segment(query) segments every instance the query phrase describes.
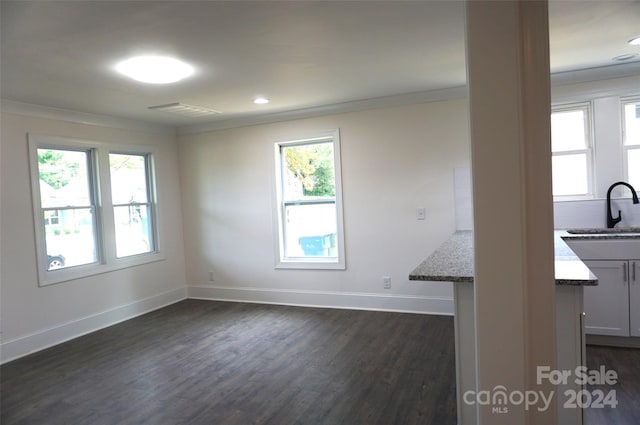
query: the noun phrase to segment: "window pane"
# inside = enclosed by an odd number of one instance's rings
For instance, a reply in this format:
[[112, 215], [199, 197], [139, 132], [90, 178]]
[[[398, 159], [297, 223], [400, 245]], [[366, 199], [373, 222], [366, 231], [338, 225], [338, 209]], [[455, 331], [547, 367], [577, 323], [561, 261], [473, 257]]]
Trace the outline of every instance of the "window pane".
[[337, 249], [336, 236], [337, 232], [336, 207], [334, 203], [324, 204], [286, 205], [284, 213], [284, 220], [286, 224], [284, 237], [285, 257], [337, 257]]
[[97, 262], [94, 222], [91, 208], [70, 208], [72, 209], [50, 210], [44, 210], [46, 252], [48, 260], [48, 270], [63, 268], [93, 263]]
[[277, 180], [279, 185], [275, 194], [279, 208], [277, 213], [279, 234], [277, 268], [294, 268], [345, 269], [341, 195], [339, 161], [339, 135], [337, 130], [330, 135], [324, 134], [312, 139], [276, 143]]
[[37, 149], [40, 190], [42, 208], [77, 206], [88, 206], [92, 205], [90, 193], [90, 183], [88, 169], [88, 151], [78, 151], [47, 149]]
[[116, 240], [116, 253], [117, 257], [121, 257], [150, 252], [153, 246], [151, 236], [150, 205], [127, 205], [114, 207], [115, 232]]
[[294, 146], [282, 147], [283, 165], [283, 196], [285, 201], [313, 197], [335, 197], [335, 181], [333, 143], [328, 142]]
[[147, 179], [146, 162], [146, 156], [142, 155], [109, 154], [112, 195], [112, 201], [114, 205], [118, 205], [134, 203], [148, 203]]
[[640, 147], [635, 149], [628, 149], [627, 154], [627, 159], [628, 181], [632, 186], [638, 190], [640, 190]]
[[587, 145], [586, 140], [587, 140], [585, 128], [586, 110], [574, 110], [570, 111], [553, 112], [551, 116], [552, 144], [552, 152], [586, 149]]
[[625, 139], [624, 141], [625, 145], [640, 145], [640, 101], [635, 103], [630, 103], [625, 105], [624, 108], [625, 135]]
[[574, 155], [557, 155], [552, 157], [553, 189], [553, 196], [572, 195], [583, 195], [588, 193], [587, 158], [586, 154], [578, 154]]

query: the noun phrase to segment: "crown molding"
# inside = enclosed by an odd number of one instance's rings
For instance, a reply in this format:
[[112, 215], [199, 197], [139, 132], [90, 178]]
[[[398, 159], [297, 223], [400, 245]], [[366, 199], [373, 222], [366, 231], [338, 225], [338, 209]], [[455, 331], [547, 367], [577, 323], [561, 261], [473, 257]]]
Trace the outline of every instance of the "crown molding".
[[[294, 110], [218, 120], [196, 124], [177, 126], [139, 121], [122, 117], [94, 114], [26, 103], [5, 99], [1, 99], [1, 112], [6, 113], [38, 117], [91, 125], [165, 134], [195, 134], [241, 127], [279, 122], [374, 109], [467, 98], [467, 86], [454, 87], [365, 99]], [[640, 85], [640, 60], [632, 63], [555, 73], [551, 74], [552, 102], [575, 101], [610, 96], [625, 96], [638, 94]]]
[[614, 79], [628, 77], [636, 77], [640, 75], [640, 61], [634, 61], [629, 63], [576, 70], [574, 71], [556, 72], [551, 75], [551, 81], [553, 86], [559, 86], [597, 81]]
[[[179, 126], [177, 130], [178, 135], [202, 133], [241, 127], [315, 117], [332, 114], [352, 112], [364, 110], [457, 99], [463, 99], [467, 97], [467, 85], [455, 87], [360, 100], [256, 116], [235, 118], [191, 125]], [[631, 63], [555, 73], [551, 74], [552, 100], [556, 102], [611, 96], [625, 96], [637, 93], [640, 86], [640, 61]]]
[[177, 131], [178, 135], [201, 133], [255, 125], [264, 124], [323, 116], [334, 114], [406, 105], [458, 99], [463, 99], [467, 97], [467, 86], [457, 87], [380, 97], [346, 102], [267, 114], [216, 121], [178, 127]]
[[169, 125], [150, 123], [119, 117], [82, 112], [15, 101], [6, 99], [1, 99], [0, 104], [0, 109], [2, 113], [19, 115], [64, 121], [81, 124], [146, 132], [176, 135], [176, 126]]
[[640, 93], [640, 61], [626, 64], [601, 67], [567, 72], [557, 73], [551, 75], [552, 90], [551, 95], [553, 102], [563, 102], [580, 101], [612, 96], [628, 96]]

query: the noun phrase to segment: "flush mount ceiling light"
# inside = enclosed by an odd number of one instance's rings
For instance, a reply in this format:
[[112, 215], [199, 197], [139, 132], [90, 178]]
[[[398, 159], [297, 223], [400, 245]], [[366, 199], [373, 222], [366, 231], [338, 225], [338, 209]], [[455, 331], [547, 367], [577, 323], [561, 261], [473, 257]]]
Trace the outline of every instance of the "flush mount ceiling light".
[[271, 101], [265, 97], [261, 96], [254, 98], [253, 103], [254, 101], [254, 104], [262, 105], [263, 104], [267, 104]]
[[640, 36], [636, 37], [635, 37], [629, 40], [628, 43], [632, 45], [640, 45]]
[[172, 57], [162, 56], [138, 56], [123, 61], [117, 64], [115, 69], [122, 74], [131, 78], [137, 81], [152, 84], [167, 84], [179, 81], [193, 74], [194, 70], [192, 66]]

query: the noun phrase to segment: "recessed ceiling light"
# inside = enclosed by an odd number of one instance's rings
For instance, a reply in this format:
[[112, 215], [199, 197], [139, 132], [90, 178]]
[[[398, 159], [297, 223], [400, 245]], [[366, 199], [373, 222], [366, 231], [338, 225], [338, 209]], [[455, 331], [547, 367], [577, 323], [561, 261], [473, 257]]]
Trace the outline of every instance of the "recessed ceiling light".
[[256, 104], [262, 105], [263, 104], [267, 104], [271, 101], [270, 100], [264, 97], [260, 96], [261, 97], [257, 97], [252, 101]]
[[160, 56], [138, 56], [123, 61], [117, 64], [115, 69], [122, 74], [140, 82], [155, 84], [167, 84], [179, 81], [193, 74], [194, 70], [192, 66], [172, 57]]
[[635, 37], [629, 40], [628, 43], [632, 45], [640, 45], [640, 36], [636, 37]]
[[638, 56], [638, 54], [634, 54], [623, 54], [612, 58], [612, 60], [617, 61], [626, 61], [634, 58]]

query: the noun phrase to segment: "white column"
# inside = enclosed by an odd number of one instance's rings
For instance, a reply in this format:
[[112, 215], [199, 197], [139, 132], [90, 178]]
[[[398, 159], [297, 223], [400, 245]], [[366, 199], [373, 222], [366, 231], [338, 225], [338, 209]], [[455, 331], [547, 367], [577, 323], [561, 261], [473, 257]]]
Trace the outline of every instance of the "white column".
[[[552, 391], [551, 387], [536, 387], [536, 365], [555, 366], [555, 294], [553, 264], [553, 217], [551, 183], [550, 98], [547, 1], [468, 1], [466, 28], [472, 163], [475, 254], [476, 353], [478, 390], [492, 390], [498, 386], [506, 386], [507, 392], [533, 390]], [[555, 405], [540, 413], [535, 406], [526, 411], [524, 405], [507, 404], [507, 413], [495, 412], [492, 405], [478, 406], [478, 419], [480, 424], [555, 424]]]

